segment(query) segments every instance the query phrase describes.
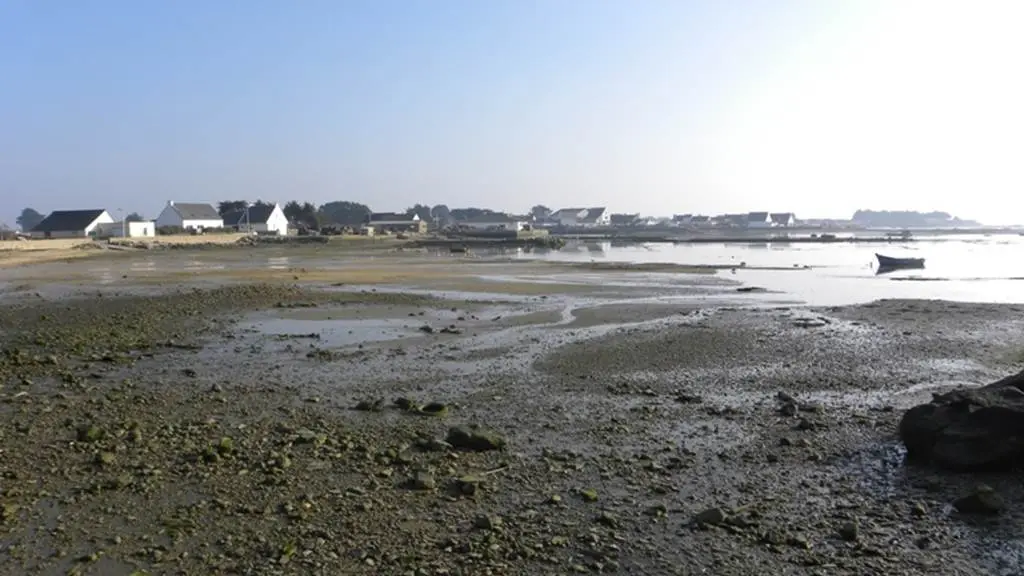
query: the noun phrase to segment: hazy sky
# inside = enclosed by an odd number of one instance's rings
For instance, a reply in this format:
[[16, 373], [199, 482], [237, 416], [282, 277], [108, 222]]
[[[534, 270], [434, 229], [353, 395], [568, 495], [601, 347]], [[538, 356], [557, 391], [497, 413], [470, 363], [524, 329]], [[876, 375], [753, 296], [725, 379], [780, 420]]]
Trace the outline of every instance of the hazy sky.
[[532, 205], [607, 205], [611, 210], [650, 213], [794, 210], [801, 216], [848, 216], [857, 208], [943, 210], [993, 223], [1024, 221], [1024, 3], [1017, 0], [365, 0], [0, 0], [0, 220], [11, 224], [20, 209], [121, 208], [153, 217], [167, 200], [202, 201], [241, 198], [361, 201], [378, 210], [397, 210], [417, 202], [525, 211]]

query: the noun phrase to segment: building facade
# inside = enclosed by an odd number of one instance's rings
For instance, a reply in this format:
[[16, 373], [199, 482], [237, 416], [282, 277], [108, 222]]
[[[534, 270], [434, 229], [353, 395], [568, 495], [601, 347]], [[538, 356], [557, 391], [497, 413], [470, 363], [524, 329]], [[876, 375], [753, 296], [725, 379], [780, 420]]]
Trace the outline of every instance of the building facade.
[[156, 219], [155, 224], [157, 228], [179, 228], [183, 230], [198, 231], [223, 228], [224, 224], [222, 217], [212, 205], [200, 203], [180, 203], [170, 200]]

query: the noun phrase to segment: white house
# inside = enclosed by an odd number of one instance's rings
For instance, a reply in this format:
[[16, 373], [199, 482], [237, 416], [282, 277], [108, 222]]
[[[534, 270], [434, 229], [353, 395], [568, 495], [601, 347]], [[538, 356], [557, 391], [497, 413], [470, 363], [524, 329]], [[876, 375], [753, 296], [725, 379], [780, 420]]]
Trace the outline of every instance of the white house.
[[156, 225], [154, 221], [133, 221], [119, 222], [104, 223], [97, 226], [97, 230], [96, 235], [102, 237], [110, 237], [117, 238], [122, 237], [135, 238], [154, 237]]
[[550, 216], [558, 225], [568, 227], [597, 227], [610, 226], [610, 215], [604, 207], [598, 207], [594, 208], [569, 208], [559, 210]]
[[387, 213], [372, 213], [368, 215], [365, 224], [367, 227], [371, 227], [377, 232], [403, 233], [405, 232], [424, 233], [427, 229], [427, 224], [421, 220], [417, 213], [410, 215], [386, 212]]
[[466, 230], [481, 231], [513, 231], [518, 232], [528, 228], [528, 223], [524, 220], [517, 219], [505, 214], [486, 214], [463, 221], [458, 221], [457, 226]]
[[285, 236], [288, 231], [288, 220], [280, 205], [276, 203], [272, 205], [260, 203], [251, 206], [246, 210], [237, 210], [224, 215], [223, 222], [225, 227], [236, 227], [239, 231], [250, 230], [260, 233]]
[[77, 210], [55, 211], [51, 213], [32, 229], [32, 235], [47, 238], [85, 238], [95, 235], [98, 227], [104, 224], [113, 222], [114, 218], [104, 209], [91, 209], [89, 210]]
[[170, 227], [176, 227], [185, 230], [198, 230], [224, 228], [224, 222], [217, 210], [211, 204], [195, 203], [181, 203], [169, 201], [156, 219], [155, 224], [157, 228]]
[[793, 227], [796, 223], [795, 213], [771, 213], [770, 216], [773, 226], [780, 227]]
[[769, 228], [772, 227], [772, 220], [771, 215], [767, 212], [750, 212], [747, 217], [747, 227], [755, 229]]

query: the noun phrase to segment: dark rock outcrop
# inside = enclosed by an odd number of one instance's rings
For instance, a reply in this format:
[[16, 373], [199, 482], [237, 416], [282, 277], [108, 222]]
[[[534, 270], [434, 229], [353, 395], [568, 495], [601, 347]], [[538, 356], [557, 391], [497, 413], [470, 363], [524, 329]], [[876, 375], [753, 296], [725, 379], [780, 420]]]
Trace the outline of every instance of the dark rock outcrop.
[[907, 449], [908, 460], [918, 463], [929, 463], [941, 468], [959, 471], [1004, 471], [1018, 469], [1024, 466], [1024, 371], [991, 384], [975, 389], [962, 389], [935, 396], [930, 403], [913, 407], [904, 414], [899, 426], [899, 434]]

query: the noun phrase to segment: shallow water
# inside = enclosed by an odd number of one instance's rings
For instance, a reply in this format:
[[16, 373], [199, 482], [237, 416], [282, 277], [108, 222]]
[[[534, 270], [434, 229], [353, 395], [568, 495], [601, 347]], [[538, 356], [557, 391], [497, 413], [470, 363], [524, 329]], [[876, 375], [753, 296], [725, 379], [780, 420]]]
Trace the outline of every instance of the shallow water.
[[[570, 262], [670, 263], [684, 265], [736, 265], [736, 273], [722, 272], [721, 276], [786, 294], [812, 305], [841, 305], [867, 302], [883, 298], [923, 298], [962, 301], [1024, 303], [1024, 237], [1004, 235], [998, 236], [966, 236], [935, 237], [908, 243], [870, 244], [809, 244], [778, 242], [758, 244], [684, 244], [652, 243], [621, 245], [610, 242], [577, 243], [559, 251], [522, 251], [515, 254], [515, 258]], [[876, 276], [876, 253], [899, 257], [923, 257], [927, 261], [925, 270], [900, 271]], [[794, 271], [755, 269], [768, 268], [794, 268]], [[808, 266], [811, 270], [796, 270]]]

